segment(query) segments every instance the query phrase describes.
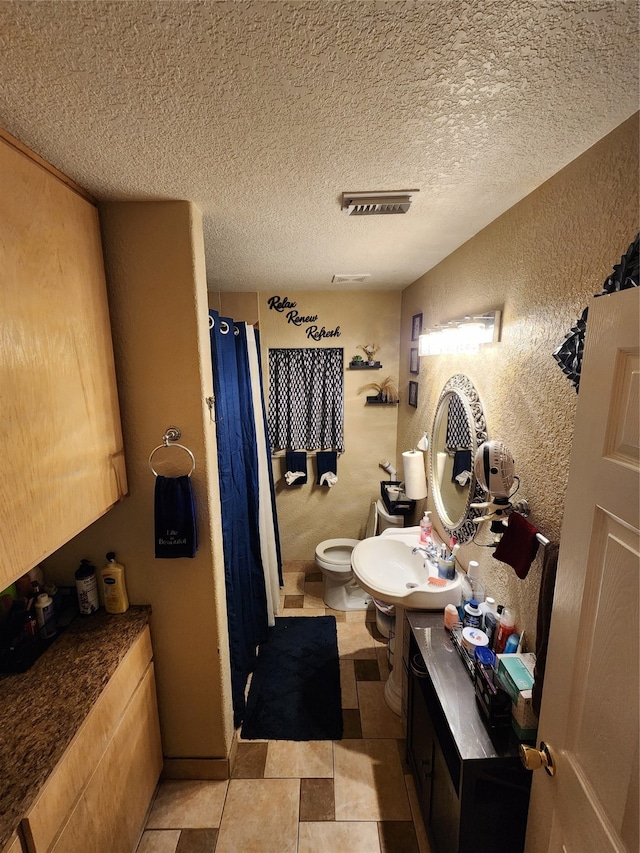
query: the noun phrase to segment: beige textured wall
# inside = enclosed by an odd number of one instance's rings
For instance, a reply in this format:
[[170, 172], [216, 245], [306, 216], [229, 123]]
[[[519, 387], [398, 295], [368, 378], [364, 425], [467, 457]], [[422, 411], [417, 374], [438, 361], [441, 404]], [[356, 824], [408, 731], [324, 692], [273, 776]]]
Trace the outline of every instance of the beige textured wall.
[[[154, 649], [164, 754], [168, 757], [222, 758], [228, 755], [232, 733], [228, 647], [214, 424], [203, 399], [213, 393], [207, 319], [207, 299], [201, 217], [198, 209], [188, 202], [110, 203], [101, 207], [101, 217], [130, 496], [46, 561], [46, 571], [69, 583], [81, 557], [89, 557], [100, 568], [107, 550], [115, 550], [125, 569], [131, 603], [151, 603], [153, 610], [151, 629]], [[199, 548], [195, 559], [159, 560], [154, 559], [153, 510], [154, 478], [146, 461], [170, 424], [182, 429], [182, 442], [194, 452], [197, 463], [193, 481], [198, 514]], [[160, 451], [153, 464], [162, 465], [162, 456], [180, 458], [178, 450]]]
[[[338, 482], [331, 488], [315, 486], [315, 460], [308, 458], [308, 484], [298, 487], [288, 487], [284, 480], [284, 459], [274, 459], [278, 515], [283, 556], [284, 560], [313, 560], [316, 546], [323, 539], [339, 537], [363, 538], [370, 502], [379, 495], [379, 481], [388, 478], [378, 463], [395, 457], [398, 406], [365, 406], [366, 391], [358, 395], [359, 387], [370, 382], [378, 382], [390, 375], [398, 379], [398, 343], [401, 296], [399, 292], [283, 292], [276, 289], [259, 294], [260, 316], [259, 322], [266, 394], [268, 398], [268, 351], [270, 347], [302, 347], [323, 346], [344, 348], [345, 369], [354, 355], [363, 353], [356, 346], [374, 341], [381, 346], [375, 358], [384, 366], [379, 370], [344, 370], [344, 434], [345, 452], [338, 459]], [[318, 315], [317, 325], [330, 329], [340, 328], [341, 336], [317, 342], [308, 339], [305, 330], [309, 324], [296, 326], [288, 322], [285, 315], [269, 308], [268, 301], [272, 295], [286, 296], [289, 301], [297, 303], [297, 311], [304, 316]]]
[[[420, 359], [419, 407], [416, 411], [402, 404], [399, 411], [398, 450], [411, 445], [425, 428], [431, 430], [438, 395], [448, 378], [457, 372], [468, 375], [478, 391], [485, 410], [489, 437], [503, 439], [513, 453], [522, 483], [520, 493], [531, 503], [530, 521], [552, 540], [560, 536], [577, 395], [551, 355], [577, 320], [591, 295], [598, 293], [638, 231], [638, 118], [637, 114], [518, 204], [403, 292], [402, 308], [401, 363], [402, 384], [408, 379], [411, 316], [423, 311], [425, 327], [495, 307], [503, 310], [502, 341], [475, 355], [430, 356]], [[510, 567], [493, 559], [491, 550], [470, 545], [461, 549], [460, 558], [465, 567], [469, 559], [478, 559], [489, 594], [515, 608], [519, 624], [533, 643], [541, 567], [541, 550], [526, 580], [520, 581]]]

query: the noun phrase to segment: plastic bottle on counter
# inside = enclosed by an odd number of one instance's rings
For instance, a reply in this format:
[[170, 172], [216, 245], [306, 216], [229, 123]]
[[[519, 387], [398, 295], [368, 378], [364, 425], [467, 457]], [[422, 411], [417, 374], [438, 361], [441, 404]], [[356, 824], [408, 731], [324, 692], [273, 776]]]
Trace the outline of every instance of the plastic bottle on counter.
[[421, 545], [430, 545], [432, 542], [432, 525], [430, 517], [430, 511], [425, 511], [424, 515], [420, 522], [420, 530], [419, 541]]
[[99, 601], [95, 567], [86, 559], [82, 559], [79, 567], [75, 573], [75, 581], [78, 598], [79, 612], [83, 615], [89, 615], [97, 611], [99, 607]]
[[498, 623], [495, 645], [495, 650], [496, 654], [503, 654], [505, 646], [510, 635], [514, 633], [516, 629], [514, 615], [511, 610], [505, 607], [500, 615]]
[[108, 613], [119, 614], [126, 612], [129, 607], [129, 603], [126, 588], [124, 573], [124, 566], [116, 562], [115, 552], [109, 552], [106, 554], [107, 564], [100, 570], [100, 575], [105, 609]]
[[464, 605], [463, 627], [468, 627], [480, 629], [482, 621], [482, 614], [477, 602], [472, 599]]
[[35, 613], [37, 625], [40, 631], [40, 635], [44, 638], [52, 637], [56, 632], [53, 599], [46, 593], [40, 593], [35, 603]]

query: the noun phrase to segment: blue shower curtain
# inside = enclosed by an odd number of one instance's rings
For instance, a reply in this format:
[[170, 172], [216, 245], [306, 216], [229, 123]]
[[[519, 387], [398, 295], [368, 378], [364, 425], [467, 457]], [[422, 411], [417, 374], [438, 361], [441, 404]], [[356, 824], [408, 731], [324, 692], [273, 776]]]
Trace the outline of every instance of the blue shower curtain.
[[244, 693], [248, 675], [253, 670], [257, 646], [266, 639], [268, 623], [265, 581], [260, 548], [258, 514], [258, 462], [256, 446], [255, 425], [244, 324], [235, 325], [231, 318], [220, 317], [217, 312], [210, 311], [210, 338], [214, 385], [223, 540], [234, 719], [236, 727], [242, 722], [245, 706]]

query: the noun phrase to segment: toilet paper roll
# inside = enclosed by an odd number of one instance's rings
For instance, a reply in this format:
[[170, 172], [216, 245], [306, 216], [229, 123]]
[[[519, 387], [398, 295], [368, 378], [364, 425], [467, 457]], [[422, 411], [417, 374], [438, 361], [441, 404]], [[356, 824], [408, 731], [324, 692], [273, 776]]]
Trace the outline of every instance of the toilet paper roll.
[[427, 487], [423, 453], [419, 451], [414, 450], [408, 451], [402, 453], [403, 460], [404, 474], [405, 492], [408, 498], [414, 500], [418, 500], [427, 497]]

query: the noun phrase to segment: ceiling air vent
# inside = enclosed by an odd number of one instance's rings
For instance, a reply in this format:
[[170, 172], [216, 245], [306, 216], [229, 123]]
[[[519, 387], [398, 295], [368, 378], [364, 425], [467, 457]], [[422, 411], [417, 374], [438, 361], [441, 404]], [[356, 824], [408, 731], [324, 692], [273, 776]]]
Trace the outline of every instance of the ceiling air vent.
[[403, 214], [408, 211], [412, 201], [412, 194], [420, 190], [405, 190], [382, 192], [359, 192], [351, 193], [343, 192], [342, 197], [342, 210], [351, 216], [393, 214]]
[[366, 281], [366, 279], [370, 277], [371, 274], [335, 274], [332, 279], [332, 284], [337, 284], [360, 283]]

